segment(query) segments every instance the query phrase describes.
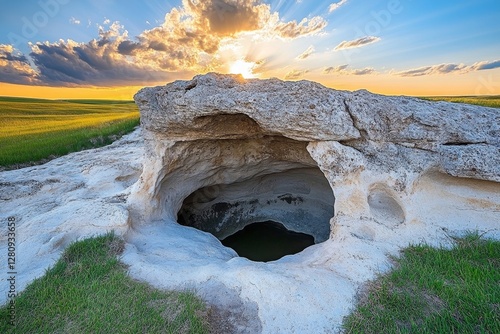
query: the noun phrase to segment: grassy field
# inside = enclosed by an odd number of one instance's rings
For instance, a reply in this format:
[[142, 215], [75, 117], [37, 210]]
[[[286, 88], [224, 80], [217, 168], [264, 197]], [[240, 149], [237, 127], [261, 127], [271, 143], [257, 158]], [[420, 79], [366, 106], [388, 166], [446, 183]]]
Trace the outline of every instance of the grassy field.
[[369, 284], [367, 290], [359, 296], [359, 304], [355, 310], [344, 322], [346, 333], [500, 333], [500, 242], [481, 239], [476, 233], [463, 239], [457, 239], [454, 249], [436, 249], [425, 245], [413, 246], [404, 250], [401, 258], [395, 260], [395, 269]]
[[0, 166], [9, 167], [28, 165], [73, 152], [109, 144], [122, 135], [131, 131], [139, 124], [139, 113], [134, 101], [79, 100], [49, 100], [0, 97]]
[[500, 95], [496, 95], [494, 96], [466, 96], [448, 97], [442, 96], [444, 97], [420, 97], [423, 99], [434, 101], [444, 101], [458, 103], [463, 103], [483, 106], [487, 107], [500, 108]]
[[0, 308], [0, 333], [173, 333], [209, 333], [207, 306], [190, 292], [168, 292], [156, 290], [145, 284], [133, 280], [127, 276], [125, 269], [116, 256], [123, 250], [123, 241], [112, 234], [89, 239], [75, 243], [68, 247], [59, 261], [40, 278], [31, 283], [15, 300], [15, 325], [12, 325], [8, 307]]

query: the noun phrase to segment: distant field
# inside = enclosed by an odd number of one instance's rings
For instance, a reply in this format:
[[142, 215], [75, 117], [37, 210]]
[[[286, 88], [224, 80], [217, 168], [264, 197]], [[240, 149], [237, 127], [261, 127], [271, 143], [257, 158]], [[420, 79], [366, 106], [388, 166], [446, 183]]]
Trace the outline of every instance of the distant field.
[[483, 106], [487, 107], [500, 108], [500, 95], [496, 95], [494, 96], [473, 96], [441, 97], [421, 97], [422, 99], [436, 101], [444, 101], [458, 103], [463, 103]]
[[139, 112], [133, 101], [79, 100], [52, 100], [0, 97], [0, 166], [14, 168], [18, 165], [27, 165], [73, 152], [109, 144], [120, 136], [133, 130], [139, 123]]

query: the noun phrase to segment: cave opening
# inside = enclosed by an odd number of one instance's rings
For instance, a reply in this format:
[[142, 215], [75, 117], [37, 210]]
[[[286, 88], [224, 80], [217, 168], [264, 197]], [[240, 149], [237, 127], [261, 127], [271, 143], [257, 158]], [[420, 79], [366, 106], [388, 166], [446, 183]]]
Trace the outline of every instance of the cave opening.
[[241, 230], [227, 237], [221, 241], [224, 246], [234, 249], [240, 257], [244, 257], [253, 261], [264, 262], [277, 260], [286, 255], [292, 255], [300, 252], [306, 248], [314, 244], [314, 237], [308, 234], [291, 231], [287, 229], [284, 225], [273, 221], [267, 221], [263, 222], [258, 222], [247, 225]]
[[330, 233], [330, 221], [334, 213], [334, 197], [332, 189], [322, 172], [317, 167], [306, 166], [257, 176], [238, 182], [205, 186], [195, 191], [185, 198], [177, 216], [178, 224], [193, 227], [212, 234], [219, 239], [224, 246], [232, 248], [240, 256], [255, 261], [265, 262], [277, 260], [284, 256], [298, 253], [310, 246], [328, 240]]
[[[264, 129], [257, 121], [245, 114], [237, 113], [221, 114], [201, 116], [194, 119], [189, 132], [176, 132], [176, 128], [170, 128], [169, 135], [183, 140], [166, 143], [163, 159], [165, 165], [159, 173], [155, 194], [161, 204], [154, 208], [160, 216], [176, 219], [179, 224], [192, 227], [211, 234], [224, 244], [231, 235], [236, 238], [242, 233], [255, 233], [255, 227], [264, 238], [271, 232], [281, 232], [292, 241], [298, 232], [308, 240], [308, 245], [322, 243], [330, 238], [330, 220], [334, 214], [334, 194], [328, 181], [308, 151], [309, 141], [303, 138], [300, 132], [296, 134], [300, 139], [285, 137], [269, 128]], [[296, 248], [291, 247], [282, 254], [289, 255], [297, 252]], [[263, 243], [254, 235], [253, 239], [256, 246]], [[273, 239], [277, 245], [278, 236]], [[251, 259], [251, 255], [242, 255]]]

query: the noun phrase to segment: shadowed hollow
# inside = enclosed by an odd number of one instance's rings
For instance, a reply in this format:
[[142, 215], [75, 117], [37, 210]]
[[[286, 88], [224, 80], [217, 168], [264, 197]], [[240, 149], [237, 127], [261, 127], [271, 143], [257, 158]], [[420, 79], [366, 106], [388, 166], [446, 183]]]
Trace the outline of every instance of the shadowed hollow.
[[295, 254], [314, 244], [314, 238], [307, 234], [287, 230], [286, 227], [279, 223], [270, 221], [255, 223], [245, 226], [245, 228], [222, 240], [222, 244], [235, 250], [239, 256], [247, 258], [253, 261], [259, 261], [264, 262], [277, 260], [286, 255]]

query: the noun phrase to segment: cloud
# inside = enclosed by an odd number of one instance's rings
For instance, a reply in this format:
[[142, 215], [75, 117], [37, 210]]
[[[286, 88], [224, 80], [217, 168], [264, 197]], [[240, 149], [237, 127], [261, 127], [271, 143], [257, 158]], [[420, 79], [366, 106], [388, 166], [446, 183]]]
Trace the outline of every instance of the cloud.
[[347, 65], [343, 65], [335, 67], [330, 67], [326, 68], [323, 70], [323, 74], [329, 74], [348, 75], [365, 75], [376, 74], [377, 72], [375, 69], [368, 67], [361, 69], [348, 69], [348, 65], [346, 64]]
[[343, 65], [335, 67], [329, 67], [325, 69], [324, 69], [323, 73], [326, 74], [341, 73], [345, 71], [347, 69], [348, 65], [346, 64], [347, 65]]
[[341, 0], [341, 1], [334, 3], [330, 4], [329, 9], [329, 13], [330, 13], [336, 10], [343, 5], [347, 3], [348, 0]]
[[202, 24], [206, 21], [211, 32], [221, 35], [231, 35], [238, 32], [255, 30], [259, 29], [265, 24], [265, 20], [269, 18], [270, 14], [270, 9], [268, 5], [262, 4], [255, 0], [219, 0], [203, 1], [183, 0], [183, 4], [187, 11], [194, 17], [205, 18], [197, 22]]
[[33, 46], [33, 51], [30, 55], [39, 72], [38, 77], [45, 85], [64, 86], [72, 86], [131, 85], [142, 82], [148, 77], [151, 79], [161, 80], [162, 76], [160, 72], [151, 71], [145, 73], [144, 68], [127, 61], [119, 57], [113, 50], [113, 43], [101, 45], [96, 41], [86, 44], [78, 44], [71, 41], [49, 44], [37, 44]]
[[366, 37], [359, 38], [355, 40], [349, 41], [344, 41], [339, 44], [335, 47], [335, 50], [340, 50], [345, 49], [356, 48], [364, 46], [370, 44], [375, 43], [381, 40], [381, 38], [373, 36], [364, 36]]
[[309, 46], [303, 53], [296, 57], [298, 58], [296, 59], [303, 60], [307, 58], [312, 54], [313, 54], [315, 50], [313, 46]]
[[367, 68], [362, 69], [358, 69], [352, 70], [352, 74], [355, 75], [365, 75], [374, 74], [376, 73], [375, 69], [367, 67]]
[[[321, 17], [304, 18], [300, 21], [283, 21], [277, 12], [271, 12], [271, 7], [260, 0], [182, 0], [182, 5], [173, 9], [166, 13], [164, 22], [131, 38], [123, 25], [105, 18], [102, 26], [98, 26], [98, 37], [85, 43], [70, 40], [54, 42], [32, 43], [29, 55], [15, 55], [4, 47], [0, 59], [0, 81], [6, 82], [58, 86], [114, 86], [164, 82], [175, 75], [179, 76], [187, 76], [220, 66], [221, 46], [237, 42], [239, 37], [250, 33], [268, 38], [293, 39], [320, 33], [328, 23]], [[76, 24], [78, 20], [72, 17], [71, 21]]]
[[24, 84], [28, 85], [33, 84], [38, 84], [37, 74], [31, 67], [27, 58], [23, 55], [14, 54], [13, 46], [0, 44], [0, 81], [16, 84]]
[[398, 72], [391, 73], [398, 76], [407, 77], [413, 77], [429, 75], [446, 74], [454, 73], [461, 74], [477, 71], [495, 69], [500, 67], [500, 60], [495, 60], [493, 61], [485, 61], [477, 62], [473, 64], [468, 66], [464, 64], [441, 64], [429, 66], [421, 67], [413, 69], [406, 70]]
[[308, 20], [307, 18], [302, 19], [299, 24], [297, 21], [283, 22], [278, 23], [274, 28], [278, 35], [284, 38], [292, 39], [304, 36], [313, 35], [318, 33], [322, 31], [327, 25], [327, 21], [319, 16], [317, 16]]
[[438, 64], [440, 65], [427, 66], [403, 71], [395, 73], [396, 75], [406, 77], [412, 77], [428, 75], [439, 74], [445, 74], [455, 72], [464, 72], [466, 66], [462, 64]]
[[300, 78], [304, 75], [310, 71], [306, 70], [293, 70], [289, 72], [288, 72], [285, 77], [285, 80], [296, 80]]
[[485, 61], [474, 63], [471, 67], [470, 65], [470, 69], [475, 71], [478, 70], [486, 70], [500, 68], [500, 60], [496, 60], [494, 61]]
[[81, 23], [81, 21], [73, 17], [72, 16], [69, 20], [69, 21], [71, 24], [80, 25]]

